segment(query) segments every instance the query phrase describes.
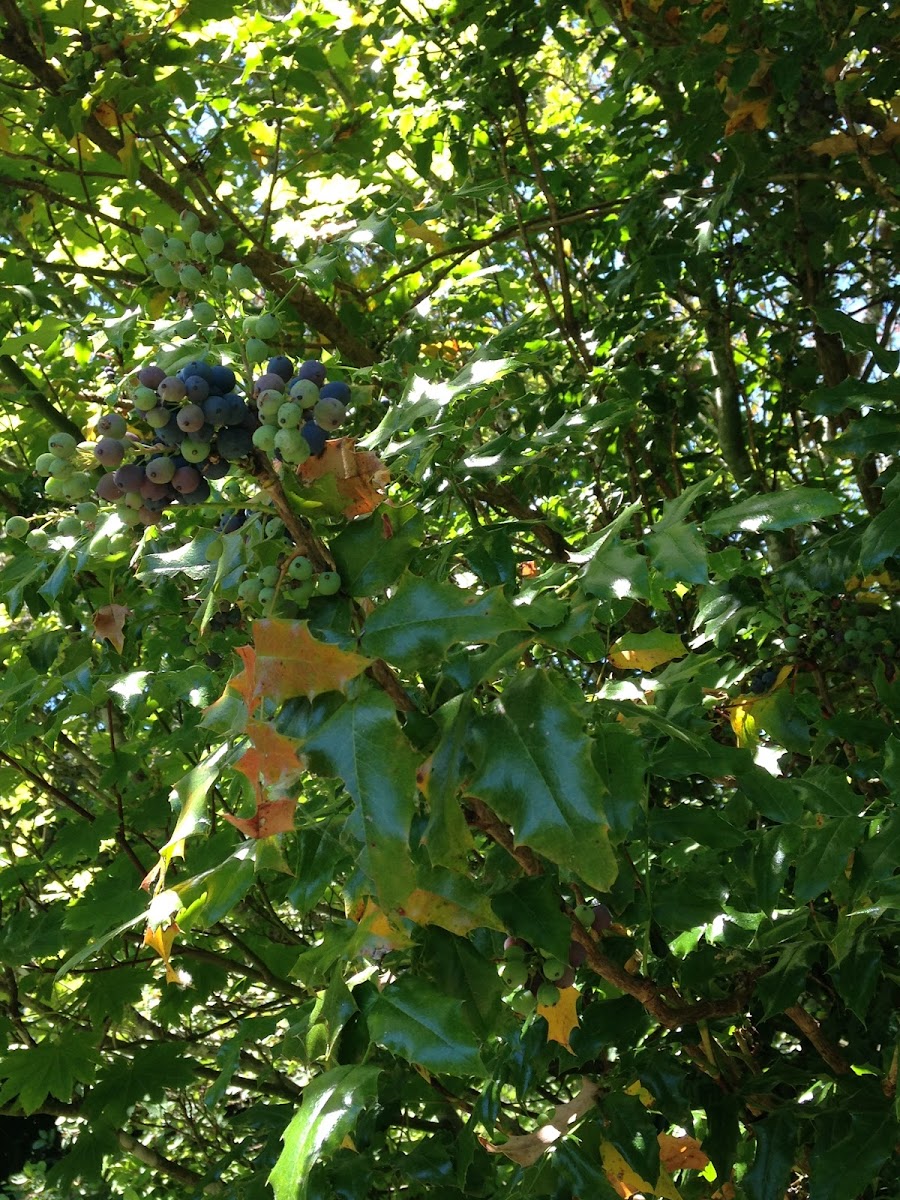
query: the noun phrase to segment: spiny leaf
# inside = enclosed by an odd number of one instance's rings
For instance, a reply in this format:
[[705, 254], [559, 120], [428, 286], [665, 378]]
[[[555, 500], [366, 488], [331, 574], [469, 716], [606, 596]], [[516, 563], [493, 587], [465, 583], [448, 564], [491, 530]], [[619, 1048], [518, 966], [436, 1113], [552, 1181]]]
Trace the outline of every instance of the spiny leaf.
[[292, 697], [305, 696], [310, 699], [327, 691], [343, 691], [349, 682], [370, 665], [370, 660], [330, 644], [318, 641], [309, 631], [308, 622], [279, 619], [266, 619], [253, 621], [252, 632], [254, 647], [238, 647], [236, 651], [244, 664], [244, 669], [229, 681], [228, 688], [240, 695], [252, 713], [264, 697], [279, 702]]
[[377, 609], [367, 621], [362, 640], [362, 648], [371, 655], [414, 668], [426, 661], [433, 661], [444, 655], [450, 646], [460, 642], [481, 644], [495, 641], [503, 632], [527, 629], [522, 617], [509, 605], [499, 587], [479, 595], [449, 584], [407, 575], [391, 598]]

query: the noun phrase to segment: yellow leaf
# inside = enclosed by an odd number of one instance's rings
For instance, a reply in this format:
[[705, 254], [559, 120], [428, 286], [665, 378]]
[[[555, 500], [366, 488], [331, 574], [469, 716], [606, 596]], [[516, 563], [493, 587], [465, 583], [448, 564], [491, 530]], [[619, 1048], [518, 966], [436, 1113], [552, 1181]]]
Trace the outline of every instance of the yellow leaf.
[[431, 246], [439, 253], [446, 249], [446, 243], [440, 235], [423, 224], [417, 224], [411, 217], [400, 226], [405, 234], [412, 239], [421, 241]]
[[561, 990], [557, 1002], [551, 1006], [538, 1004], [536, 1010], [538, 1014], [546, 1019], [548, 1024], [547, 1041], [555, 1041], [571, 1051], [569, 1036], [573, 1029], [578, 1028], [577, 1003], [580, 993], [577, 987], [572, 986]]
[[678, 1137], [665, 1133], [659, 1133], [658, 1140], [660, 1151], [660, 1162], [667, 1171], [672, 1172], [679, 1170], [703, 1170], [709, 1163], [709, 1159], [696, 1139], [686, 1134]]
[[700, 40], [711, 44], [717, 44], [721, 42], [728, 33], [728, 25], [725, 23], [717, 23], [706, 33], [700, 36]]
[[655, 1102], [655, 1098], [643, 1085], [639, 1079], [625, 1089], [626, 1094], [637, 1096], [645, 1107], [652, 1107]]
[[165, 928], [161, 926], [155, 929], [146, 928], [144, 938], [144, 945], [152, 948], [162, 959], [165, 966], [167, 983], [177, 983], [181, 981], [178, 972], [170, 965], [170, 956], [173, 943], [179, 931], [178, 927], [174, 922]]
[[167, 291], [155, 291], [151, 297], [147, 307], [149, 316], [155, 320], [161, 317], [170, 299], [170, 293]]
[[391, 950], [406, 948], [412, 944], [411, 940], [401, 928], [394, 924], [378, 905], [369, 897], [350, 914], [350, 918], [358, 922], [360, 932], [365, 936], [357, 950], [362, 956], [371, 958], [381, 955]]
[[683, 1200], [666, 1170], [661, 1169], [659, 1178], [655, 1186], [642, 1179], [610, 1141], [602, 1141], [600, 1149], [604, 1170], [610, 1183], [622, 1200], [629, 1200], [634, 1195], [647, 1194], [662, 1197], [666, 1200]]
[[742, 131], [759, 130], [765, 128], [768, 122], [768, 107], [769, 103], [767, 99], [755, 99], [740, 104], [735, 108], [726, 124], [724, 132], [726, 137]]
[[652, 670], [666, 663], [683, 657], [688, 653], [677, 635], [655, 630], [645, 634], [627, 634], [618, 640], [610, 649], [609, 657], [612, 664], [621, 669]]
[[856, 153], [857, 147], [853, 137], [846, 133], [838, 133], [817, 141], [809, 145], [808, 149], [813, 153], [827, 155], [833, 158], [843, 154]]
[[743, 748], [755, 746], [758, 739], [757, 724], [752, 712], [753, 704], [749, 703], [738, 703], [730, 707], [730, 723], [736, 738], [737, 746]]
[[465, 936], [475, 928], [482, 928], [491, 920], [489, 912], [471, 911], [454, 901], [429, 890], [416, 888], [397, 910], [399, 915], [408, 919], [421, 926], [433, 924], [460, 936]]

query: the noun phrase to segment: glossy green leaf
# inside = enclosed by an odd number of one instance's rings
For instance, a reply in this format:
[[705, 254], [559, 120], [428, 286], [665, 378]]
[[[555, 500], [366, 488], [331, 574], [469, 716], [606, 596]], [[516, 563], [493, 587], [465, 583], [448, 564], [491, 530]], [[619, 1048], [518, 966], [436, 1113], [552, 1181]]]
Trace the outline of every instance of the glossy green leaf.
[[380, 1069], [374, 1066], [347, 1065], [336, 1067], [317, 1077], [306, 1086], [301, 1106], [283, 1134], [284, 1147], [268, 1179], [276, 1200], [302, 1200], [306, 1197], [309, 1174], [314, 1164], [334, 1152], [353, 1129], [362, 1111], [375, 1101]]
[[739, 531], [755, 534], [788, 529], [832, 516], [841, 510], [841, 503], [838, 497], [823, 489], [795, 487], [741, 501], [717, 513], [703, 522], [703, 531], [710, 536], [719, 536]]
[[652, 564], [661, 577], [670, 583], [703, 584], [708, 580], [707, 557], [705, 545], [696, 526], [688, 524], [675, 524], [653, 530], [646, 540], [646, 547]]
[[453, 645], [460, 642], [481, 644], [494, 641], [501, 633], [528, 628], [524, 621], [508, 603], [499, 588], [479, 595], [442, 583], [407, 575], [391, 598], [378, 608], [367, 621], [361, 644], [363, 654], [414, 667], [436, 660]]
[[346, 701], [306, 742], [304, 748], [315, 771], [340, 778], [354, 805], [346, 827], [358, 847], [360, 865], [383, 903], [389, 907], [401, 902], [416, 884], [409, 856], [409, 838], [415, 800], [418, 759], [401, 731], [394, 707], [386, 695], [373, 689], [361, 692], [355, 699]]
[[898, 1130], [897, 1118], [893, 1105], [883, 1094], [875, 1080], [838, 1090], [839, 1105], [822, 1114], [817, 1120], [815, 1142], [810, 1156], [809, 1189], [810, 1200], [854, 1200], [863, 1191], [892, 1153]]
[[344, 587], [351, 596], [374, 596], [395, 582], [413, 559], [422, 541], [424, 524], [420, 510], [413, 504], [385, 513], [380, 511], [365, 519], [353, 522], [333, 540], [331, 547]]
[[618, 871], [611, 845], [603, 806], [604, 786], [591, 761], [589, 744], [584, 737], [584, 716], [541, 671], [524, 671], [505, 689], [500, 710], [475, 721], [470, 752], [476, 767], [469, 784], [470, 792], [486, 801], [514, 830], [516, 841], [548, 857], [602, 892], [609, 889]]
[[31, 1047], [11, 1050], [0, 1061], [0, 1076], [4, 1081], [0, 1094], [0, 1104], [6, 1104], [13, 1100], [21, 1106], [26, 1115], [36, 1112], [49, 1096], [68, 1104], [72, 1100], [76, 1083], [89, 1083], [94, 1074], [98, 1057], [94, 1039], [87, 1035], [71, 1031], [58, 1037], [48, 1038]]
[[744, 1177], [743, 1184], [749, 1200], [775, 1200], [784, 1196], [791, 1177], [799, 1131], [796, 1114], [788, 1109], [780, 1109], [757, 1121], [753, 1127], [756, 1149], [752, 1165]]
[[374, 1041], [402, 1059], [433, 1072], [442, 1072], [455, 1076], [485, 1076], [486, 1070], [481, 1057], [479, 1043], [470, 1024], [466, 1021], [457, 1002], [446, 996], [424, 979], [406, 976], [386, 986], [366, 1014], [370, 1035]]

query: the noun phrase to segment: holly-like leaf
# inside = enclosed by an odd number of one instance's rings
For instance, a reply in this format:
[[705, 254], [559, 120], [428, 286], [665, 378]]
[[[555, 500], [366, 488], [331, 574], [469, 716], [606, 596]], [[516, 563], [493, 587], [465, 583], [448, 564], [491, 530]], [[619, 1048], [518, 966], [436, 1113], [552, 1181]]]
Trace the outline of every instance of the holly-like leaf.
[[297, 475], [307, 485], [326, 476], [332, 476], [341, 499], [343, 515], [348, 518], [364, 515], [373, 511], [384, 501], [384, 489], [390, 479], [390, 473], [383, 462], [372, 452], [355, 450], [355, 438], [346, 437], [328, 441], [321, 456], [312, 456], [297, 468]]
[[704, 584], [708, 581], [707, 558], [705, 545], [696, 526], [685, 523], [671, 523], [654, 529], [646, 538], [646, 547], [652, 564], [664, 579], [673, 583]]
[[841, 511], [842, 503], [838, 497], [822, 489], [796, 487], [755, 496], [716, 513], [703, 523], [704, 533], [715, 537], [741, 530], [751, 533], [762, 533], [790, 528], [834, 515]]
[[386, 695], [373, 689], [340, 706], [331, 718], [312, 735], [305, 746], [312, 768], [320, 773], [339, 777], [355, 803], [347, 828], [360, 846], [359, 865], [372, 882], [382, 904], [387, 908], [400, 904], [416, 886], [409, 853], [409, 834], [415, 804], [417, 757], [399, 727], [394, 706]]
[[602, 1161], [607, 1177], [617, 1194], [624, 1200], [629, 1200], [635, 1196], [653, 1195], [668, 1200], [682, 1200], [681, 1195], [666, 1171], [661, 1171], [655, 1185], [648, 1182], [630, 1165], [620, 1151], [610, 1141], [603, 1141], [600, 1148]]
[[247, 837], [253, 839], [265, 838], [293, 830], [297, 801], [293, 799], [281, 799], [277, 800], [260, 801], [254, 814], [249, 818], [240, 818], [228, 813], [221, 814], [225, 819]]
[[297, 754], [297, 741], [280, 733], [269, 723], [252, 720], [248, 723], [245, 731], [251, 745], [234, 765], [234, 769], [244, 774], [254, 788], [261, 782], [267, 786], [285, 789], [294, 784], [304, 768], [304, 764]]
[[569, 1132], [595, 1105], [598, 1093], [597, 1084], [584, 1077], [579, 1093], [571, 1100], [556, 1107], [550, 1120], [538, 1129], [528, 1134], [511, 1136], [504, 1143], [494, 1144], [479, 1138], [484, 1149], [493, 1154], [501, 1154], [522, 1166], [532, 1166], [551, 1147]]
[[621, 669], [635, 669], [649, 671], [670, 661], [684, 657], [688, 652], [678, 635], [665, 633], [659, 629], [641, 634], [635, 633], [627, 634], [618, 640], [610, 649], [609, 658], [613, 665]]
[[502, 708], [475, 722], [470, 752], [476, 768], [468, 786], [471, 794], [481, 798], [512, 827], [517, 844], [528, 846], [576, 874], [599, 891], [608, 891], [618, 873], [601, 801], [606, 789], [591, 760], [590, 743], [585, 737], [583, 716], [542, 670], [523, 671], [503, 692]]
[[306, 1200], [310, 1170], [314, 1164], [335, 1151], [354, 1128], [361, 1112], [376, 1100], [380, 1068], [372, 1066], [347, 1065], [334, 1068], [308, 1083], [304, 1089], [302, 1105], [283, 1134], [284, 1148], [268, 1179], [276, 1200]]
[[279, 619], [254, 620], [252, 628], [254, 647], [239, 647], [236, 651], [244, 663], [244, 669], [229, 681], [228, 688], [242, 696], [251, 714], [265, 697], [280, 702], [292, 697], [304, 696], [310, 699], [325, 692], [345, 690], [349, 682], [370, 665], [370, 660], [334, 645], [318, 641], [309, 631], [308, 622]]
[[368, 618], [361, 643], [366, 653], [411, 668], [440, 659], [452, 645], [460, 642], [481, 644], [495, 641], [503, 632], [526, 630], [523, 619], [507, 602], [500, 588], [479, 594], [444, 583], [406, 575], [395, 594]]
[[442, 1072], [455, 1076], [484, 1076], [486, 1071], [473, 1030], [466, 1022], [458, 1003], [444, 995], [425, 979], [404, 976], [387, 986], [366, 1014], [370, 1035], [374, 1041], [406, 1061], [435, 1072]]
[[687, 1134], [676, 1136], [666, 1133], [660, 1133], [657, 1138], [660, 1152], [660, 1162], [663, 1168], [670, 1173], [680, 1170], [703, 1170], [709, 1163], [709, 1158], [703, 1151], [699, 1141]]
[[140, 886], [148, 890], [153, 882], [158, 879], [160, 888], [164, 886], [166, 869], [173, 857], [184, 858], [184, 841], [206, 823], [206, 799], [210, 788], [220, 773], [229, 747], [225, 744], [218, 747], [215, 751], [189, 772], [175, 786], [170, 797], [180, 804], [180, 813], [171, 837], [161, 850], [158, 862], [146, 875]]
[[150, 947], [160, 956], [164, 963], [167, 983], [181, 983], [181, 976], [171, 965], [170, 958], [173, 944], [179, 932], [178, 926], [174, 922], [165, 927], [159, 926], [155, 928], [148, 926], [145, 931], [143, 944]]
[[577, 1002], [581, 993], [577, 987], [572, 986], [561, 990], [557, 1001], [552, 1005], [538, 1004], [536, 1010], [539, 1016], [545, 1017], [548, 1027], [547, 1040], [557, 1042], [570, 1051], [569, 1034], [578, 1027]]
[[131, 614], [131, 610], [120, 604], [110, 604], [102, 607], [94, 613], [93, 618], [94, 633], [97, 640], [108, 640], [121, 655], [124, 648], [124, 630], [126, 618]]
[[503, 928], [494, 915], [486, 894], [466, 877], [440, 868], [431, 868], [420, 871], [419, 884], [397, 909], [399, 914], [419, 925], [437, 925], [460, 936], [464, 936], [477, 928]]
[[69, 1032], [57, 1038], [48, 1038], [28, 1048], [12, 1050], [0, 1060], [0, 1075], [5, 1081], [0, 1092], [0, 1104], [6, 1104], [15, 1099], [20, 1104], [26, 1115], [36, 1112], [49, 1095], [65, 1103], [71, 1102], [76, 1082], [89, 1083], [93, 1077], [97, 1056], [94, 1044], [86, 1035]]
[[423, 537], [424, 520], [420, 509], [413, 503], [402, 508], [384, 509], [367, 519], [351, 522], [331, 544], [331, 549], [345, 589], [349, 595], [359, 597], [376, 595], [395, 582], [412, 560]]

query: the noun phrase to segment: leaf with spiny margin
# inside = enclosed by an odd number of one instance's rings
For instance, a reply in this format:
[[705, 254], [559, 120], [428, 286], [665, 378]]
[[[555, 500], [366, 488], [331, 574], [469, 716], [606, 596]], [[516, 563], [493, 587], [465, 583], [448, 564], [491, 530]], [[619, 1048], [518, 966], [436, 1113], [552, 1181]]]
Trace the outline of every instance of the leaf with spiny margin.
[[12, 1050], [0, 1060], [0, 1077], [5, 1079], [0, 1095], [0, 1106], [16, 1098], [27, 1116], [37, 1111], [49, 1095], [66, 1104], [71, 1101], [76, 1082], [88, 1083], [92, 1080], [97, 1059], [97, 1053], [93, 1040], [85, 1035], [69, 1032], [57, 1038], [48, 1038], [28, 1048]]
[[314, 1079], [304, 1087], [303, 1103], [283, 1134], [284, 1147], [268, 1179], [277, 1200], [305, 1200], [310, 1172], [314, 1164], [337, 1150], [354, 1127], [360, 1114], [366, 1107], [375, 1103], [381, 1069], [373, 1066], [346, 1065], [337, 1067]]
[[739, 531], [761, 533], [786, 529], [835, 515], [842, 510], [842, 502], [838, 497], [823, 489], [798, 486], [781, 491], [755, 496], [735, 504], [713, 515], [702, 524], [706, 535], [716, 537]]
[[424, 979], [405, 976], [388, 985], [366, 1013], [367, 1023], [372, 1040], [406, 1061], [431, 1071], [457, 1076], [485, 1076], [486, 1072], [475, 1034], [465, 1018], [458, 1002], [444, 995]]
[[557, 1042], [571, 1052], [569, 1036], [574, 1029], [578, 1028], [577, 1002], [580, 995], [579, 988], [572, 986], [561, 990], [557, 1001], [551, 1005], [537, 1004], [537, 1013], [547, 1021], [548, 1029], [547, 1040]]
[[359, 865], [374, 885], [379, 900], [387, 909], [401, 903], [416, 886], [409, 850], [409, 836], [415, 802], [417, 757], [401, 730], [393, 703], [382, 693], [371, 688], [344, 704], [307, 739], [304, 748], [315, 772], [340, 778], [355, 804], [346, 828], [360, 844]]
[[492, 589], [479, 595], [451, 584], [406, 575], [395, 594], [368, 618], [361, 643], [365, 653], [411, 668], [440, 659], [452, 645], [459, 643], [478, 644], [493, 642], [503, 633], [510, 631], [524, 631], [528, 628], [522, 617], [509, 605], [500, 588]]
[[171, 837], [161, 850], [158, 862], [145, 877], [141, 885], [146, 891], [158, 877], [162, 888], [166, 870], [173, 857], [184, 857], [184, 841], [207, 823], [206, 811], [206, 800], [209, 790], [221, 771], [224, 757], [229, 751], [228, 744], [223, 744], [182, 778], [172, 790], [170, 799], [180, 803], [180, 813]]
[[484, 892], [470, 878], [439, 867], [421, 866], [418, 875], [418, 885], [402, 903], [397, 913], [421, 926], [434, 924], [463, 937], [476, 928], [492, 928], [500, 930], [504, 927], [497, 919]]
[[468, 854], [474, 843], [458, 798], [467, 764], [464, 749], [473, 713], [472, 696], [461, 693], [441, 707], [435, 716], [443, 731], [439, 743], [427, 761], [420, 768], [417, 774], [419, 788], [428, 801], [429, 817], [422, 841], [433, 864], [447, 867], [452, 870], [465, 870]]
[[523, 671], [505, 690], [497, 710], [475, 721], [469, 750], [476, 768], [468, 787], [471, 794], [484, 800], [512, 828], [517, 844], [529, 847], [572, 872], [599, 891], [608, 891], [617, 875], [617, 866], [608, 836], [608, 826], [601, 801], [606, 789], [592, 762], [590, 741], [584, 734], [584, 717], [574, 702], [541, 670]]
[[309, 700], [328, 691], [344, 691], [351, 680], [363, 672], [370, 664], [370, 660], [334, 645], [319, 641], [310, 634], [307, 621], [273, 619], [254, 620], [252, 627], [253, 647], [237, 647], [236, 652], [244, 663], [244, 669], [230, 680], [227, 687], [243, 698], [251, 713], [264, 698], [280, 702], [293, 697], [306, 696]]
[[665, 580], [675, 583], [701, 585], [708, 582], [707, 556], [705, 545], [695, 524], [677, 523], [668, 526], [655, 528], [648, 536], [645, 543], [652, 564]]

